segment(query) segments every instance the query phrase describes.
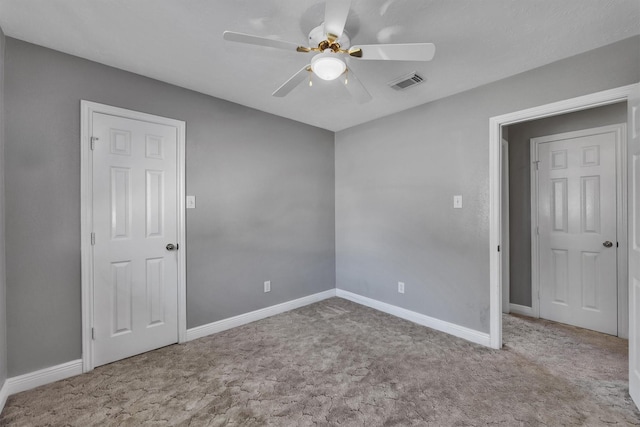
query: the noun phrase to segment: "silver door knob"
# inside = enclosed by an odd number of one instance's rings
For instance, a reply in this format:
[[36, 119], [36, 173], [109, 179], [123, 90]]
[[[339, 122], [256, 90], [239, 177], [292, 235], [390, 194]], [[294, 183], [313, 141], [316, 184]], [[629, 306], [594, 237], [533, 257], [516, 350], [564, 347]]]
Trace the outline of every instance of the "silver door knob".
[[166, 245], [166, 249], [169, 251], [172, 251], [176, 249], [176, 245], [170, 243]]
[[607, 248], [609, 248], [613, 246], [613, 243], [610, 241], [605, 241], [604, 243], [603, 241], [603, 246]]

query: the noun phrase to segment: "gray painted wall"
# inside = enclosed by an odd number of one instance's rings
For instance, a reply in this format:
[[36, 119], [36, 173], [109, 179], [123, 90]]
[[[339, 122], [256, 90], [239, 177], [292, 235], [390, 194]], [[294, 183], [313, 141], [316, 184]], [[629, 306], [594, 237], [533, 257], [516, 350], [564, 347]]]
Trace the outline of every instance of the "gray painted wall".
[[4, 159], [5, 135], [5, 113], [4, 102], [5, 96], [4, 87], [5, 41], [5, 35], [0, 27], [0, 387], [4, 385], [4, 382], [7, 377], [7, 366], [6, 313], [5, 254], [5, 231], [4, 180], [5, 166]]
[[627, 107], [625, 102], [543, 119], [508, 126], [509, 156], [509, 205], [510, 263], [510, 299], [512, 303], [531, 307], [531, 220], [530, 211], [531, 207], [530, 174], [530, 139], [538, 137], [621, 123], [625, 123], [627, 119]]
[[[193, 327], [329, 289], [335, 288], [334, 195], [334, 134], [329, 132], [24, 42], [7, 38], [6, 83], [7, 122], [6, 145], [6, 244], [11, 250], [7, 257], [8, 369], [12, 376], [81, 358], [80, 193], [80, 99], [88, 100], [182, 120], [187, 122], [187, 194], [197, 195], [197, 209], [187, 211], [187, 305], [188, 327]], [[263, 293], [263, 281], [272, 280], [272, 293]]]
[[[336, 136], [336, 282], [339, 288], [486, 333], [489, 329], [489, 128], [489, 117], [633, 83], [640, 81], [640, 37], [634, 37], [438, 101], [339, 132]], [[452, 209], [452, 196], [463, 194], [463, 209]], [[397, 292], [397, 281], [406, 282], [405, 295]], [[429, 90], [429, 82], [414, 90]]]

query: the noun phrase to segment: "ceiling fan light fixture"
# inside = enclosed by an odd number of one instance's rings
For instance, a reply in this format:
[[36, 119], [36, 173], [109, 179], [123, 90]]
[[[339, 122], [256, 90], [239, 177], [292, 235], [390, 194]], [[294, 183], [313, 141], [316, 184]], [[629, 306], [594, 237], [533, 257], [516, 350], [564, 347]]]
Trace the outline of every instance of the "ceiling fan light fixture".
[[337, 57], [337, 54], [332, 51], [325, 51], [325, 52], [318, 54], [312, 58], [311, 67], [313, 73], [321, 79], [326, 80], [334, 80], [344, 73], [346, 69], [346, 65], [344, 61]]

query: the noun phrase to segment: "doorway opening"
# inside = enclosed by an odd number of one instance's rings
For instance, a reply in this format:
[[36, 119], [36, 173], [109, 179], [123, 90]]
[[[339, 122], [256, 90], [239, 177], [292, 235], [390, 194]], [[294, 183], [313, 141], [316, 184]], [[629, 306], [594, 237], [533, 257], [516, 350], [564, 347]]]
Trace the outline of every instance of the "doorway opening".
[[624, 203], [626, 191], [626, 138], [627, 102], [619, 102], [569, 113], [516, 123], [502, 128], [503, 152], [503, 252], [503, 295], [502, 312], [549, 319], [626, 338], [628, 333], [628, 300], [626, 250], [626, 207]]
[[[640, 156], [637, 152], [640, 138], [640, 84], [636, 83], [626, 86], [552, 103], [493, 117], [489, 121], [489, 165], [490, 209], [489, 214], [490, 242], [490, 347], [497, 349], [502, 348], [502, 275], [503, 271], [501, 245], [502, 247], [502, 141], [502, 127], [519, 123], [621, 102], [628, 102], [627, 124], [629, 131], [627, 135], [628, 166], [627, 183], [634, 182], [636, 175], [640, 174], [640, 161], [634, 162]], [[635, 293], [629, 296], [630, 306], [629, 315], [630, 363], [635, 360], [635, 339], [633, 335], [636, 328], [632, 328], [636, 313], [631, 307], [636, 305]], [[633, 254], [629, 251], [629, 283], [636, 283], [636, 264], [640, 264], [640, 257], [637, 258], [635, 248]], [[635, 212], [636, 188], [631, 189], [628, 184], [628, 210]], [[640, 224], [636, 224], [634, 215], [629, 214], [628, 237], [632, 237]], [[640, 374], [637, 381], [640, 390]], [[634, 247], [629, 240], [628, 248]]]
[[640, 188], [638, 184], [640, 180], [640, 83], [635, 83], [630, 85], [604, 91], [490, 118], [490, 134], [489, 139], [490, 159], [489, 164], [490, 214], [490, 347], [497, 349], [502, 347], [502, 254], [500, 250], [502, 242], [502, 151], [501, 140], [503, 127], [514, 124], [621, 102], [627, 102], [627, 173], [626, 177], [627, 191], [623, 198], [626, 204], [628, 281], [629, 299], [628, 345], [629, 351], [629, 393], [636, 405], [640, 406], [640, 308]]

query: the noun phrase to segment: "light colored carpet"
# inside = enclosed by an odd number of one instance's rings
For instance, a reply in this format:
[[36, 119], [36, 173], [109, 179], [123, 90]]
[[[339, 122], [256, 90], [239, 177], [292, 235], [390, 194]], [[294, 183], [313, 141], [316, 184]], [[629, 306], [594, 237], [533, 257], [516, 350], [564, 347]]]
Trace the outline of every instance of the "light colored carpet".
[[427, 425], [439, 426], [520, 425], [640, 425], [640, 416], [627, 394], [627, 341], [621, 339], [560, 324], [505, 315], [504, 330], [505, 350], [491, 350], [335, 297], [303, 308], [188, 343], [171, 346], [95, 369], [91, 372], [10, 397], [0, 419], [2, 425], [33, 426], [186, 425], [258, 425], [303, 426], [307, 425], [394, 426]]

